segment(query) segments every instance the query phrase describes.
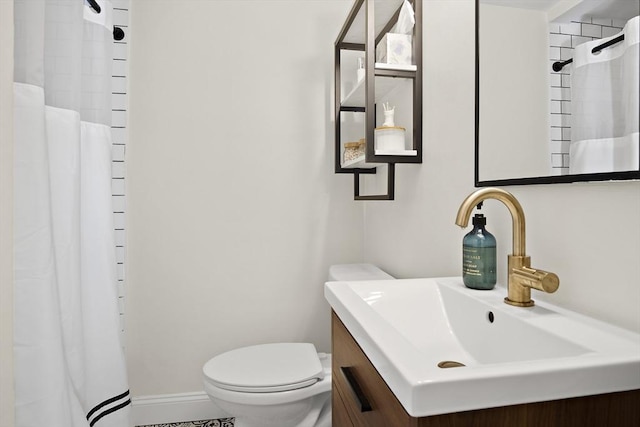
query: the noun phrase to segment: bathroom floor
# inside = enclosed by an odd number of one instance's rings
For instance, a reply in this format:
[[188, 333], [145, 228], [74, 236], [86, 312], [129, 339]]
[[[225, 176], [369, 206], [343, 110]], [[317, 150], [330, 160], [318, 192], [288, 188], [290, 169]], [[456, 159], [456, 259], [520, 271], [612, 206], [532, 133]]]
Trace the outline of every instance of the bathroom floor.
[[140, 426], [136, 427], [234, 427], [234, 418], [222, 418], [224, 419], [206, 420], [174, 423]]

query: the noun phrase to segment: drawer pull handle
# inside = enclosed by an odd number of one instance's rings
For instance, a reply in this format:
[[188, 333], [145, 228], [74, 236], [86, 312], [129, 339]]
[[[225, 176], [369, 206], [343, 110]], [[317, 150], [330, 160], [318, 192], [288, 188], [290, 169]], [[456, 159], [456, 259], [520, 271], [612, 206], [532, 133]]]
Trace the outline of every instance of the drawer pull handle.
[[372, 410], [372, 408], [368, 400], [364, 394], [353, 373], [350, 367], [340, 367], [342, 373], [350, 387], [356, 401], [360, 407], [360, 412], [368, 412]]

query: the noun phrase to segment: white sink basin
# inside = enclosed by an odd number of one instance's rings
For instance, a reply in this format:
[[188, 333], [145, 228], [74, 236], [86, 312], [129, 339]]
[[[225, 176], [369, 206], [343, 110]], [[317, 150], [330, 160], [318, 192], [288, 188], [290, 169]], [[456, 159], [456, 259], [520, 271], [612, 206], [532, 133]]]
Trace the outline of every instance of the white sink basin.
[[[325, 297], [409, 414], [416, 417], [468, 410], [613, 392], [640, 389], [640, 335], [537, 300], [536, 306], [529, 308], [513, 307], [502, 303], [507, 290], [500, 288], [489, 291], [477, 291], [466, 288], [460, 278], [438, 278], [347, 282], [328, 282], [325, 286]], [[442, 368], [437, 365], [446, 361], [458, 362], [464, 367]]]

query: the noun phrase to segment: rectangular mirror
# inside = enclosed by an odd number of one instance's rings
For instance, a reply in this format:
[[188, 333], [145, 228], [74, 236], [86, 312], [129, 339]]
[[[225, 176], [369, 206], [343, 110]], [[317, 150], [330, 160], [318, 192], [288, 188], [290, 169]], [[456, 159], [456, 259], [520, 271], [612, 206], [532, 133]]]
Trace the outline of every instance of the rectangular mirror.
[[640, 179], [639, 116], [639, 0], [476, 0], [476, 125], [475, 186], [560, 183], [568, 182]]

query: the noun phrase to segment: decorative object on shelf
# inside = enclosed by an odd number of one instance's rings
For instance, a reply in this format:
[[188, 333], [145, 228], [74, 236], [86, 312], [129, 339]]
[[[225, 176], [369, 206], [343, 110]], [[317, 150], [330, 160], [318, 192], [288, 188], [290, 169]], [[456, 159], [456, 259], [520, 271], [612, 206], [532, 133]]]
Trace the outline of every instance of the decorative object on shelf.
[[410, 65], [412, 64], [412, 36], [415, 23], [415, 15], [410, 3], [406, 0], [404, 0], [398, 18], [397, 22], [390, 32], [384, 35], [377, 47], [376, 52], [376, 61], [383, 63]]
[[384, 103], [383, 104], [384, 114], [384, 118], [383, 127], [394, 127], [395, 125], [394, 119], [395, 107], [391, 107], [388, 102]]
[[346, 142], [344, 145], [343, 163], [347, 163], [365, 155], [365, 142], [364, 138], [356, 142]]
[[376, 53], [376, 61], [381, 63], [409, 65], [412, 64], [412, 36], [410, 35], [391, 33], [387, 33], [383, 38], [377, 48]]
[[382, 126], [375, 128], [375, 147], [376, 151], [382, 151], [390, 153], [405, 151], [405, 128], [396, 126], [394, 120], [395, 107], [391, 106], [387, 102], [382, 104], [384, 109], [384, 121]]
[[395, 126], [393, 127], [381, 127], [375, 128], [375, 146], [376, 152], [393, 153], [405, 152], [405, 128]]
[[359, 57], [358, 60], [356, 74], [357, 72], [357, 81], [358, 83], [364, 79], [365, 75], [365, 58], [363, 57]]

